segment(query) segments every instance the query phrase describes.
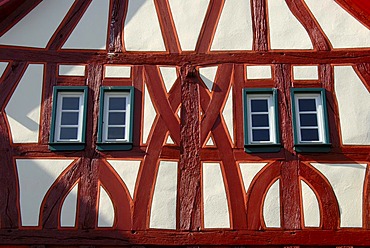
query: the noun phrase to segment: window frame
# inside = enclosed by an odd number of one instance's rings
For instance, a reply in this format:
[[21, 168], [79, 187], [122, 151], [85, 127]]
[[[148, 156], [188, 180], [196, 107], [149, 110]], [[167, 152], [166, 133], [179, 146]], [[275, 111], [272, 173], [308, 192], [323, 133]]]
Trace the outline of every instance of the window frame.
[[[49, 144], [49, 149], [53, 151], [76, 150], [83, 150], [85, 147], [86, 118], [87, 112], [87, 104], [88, 86], [54, 86], [53, 90], [52, 105], [52, 111], [50, 131]], [[68, 140], [60, 139], [60, 131], [63, 126], [65, 126], [61, 124], [61, 116], [62, 112], [70, 112], [68, 111], [63, 111], [62, 106], [62, 99], [69, 96], [79, 96], [80, 100], [80, 109], [78, 110], [79, 116], [78, 114], [77, 137], [79, 137], [75, 140]]]
[[[277, 152], [279, 152], [281, 148], [280, 139], [279, 121], [278, 106], [278, 93], [277, 89], [273, 88], [245, 88], [243, 91], [244, 119], [244, 148], [247, 153]], [[270, 141], [255, 141], [251, 140], [252, 134], [253, 129], [267, 129], [265, 128], [258, 128], [252, 126], [252, 122], [251, 118], [252, 114], [250, 107], [250, 99], [267, 99], [268, 103], [268, 112], [263, 112], [268, 114], [269, 118], [269, 126], [268, 128], [270, 137]]]
[[[292, 113], [293, 132], [294, 140], [294, 148], [296, 152], [329, 152], [331, 144], [330, 143], [329, 130], [326, 99], [326, 94], [325, 89], [321, 88], [292, 88], [291, 91]], [[315, 141], [302, 141], [301, 130], [304, 129], [300, 124], [299, 115], [301, 112], [299, 112], [298, 100], [300, 99], [315, 99], [316, 110], [311, 112], [315, 112], [317, 117], [317, 124], [318, 136], [319, 140]], [[316, 129], [316, 126], [312, 126], [308, 129]]]
[[[131, 150], [133, 147], [133, 130], [134, 108], [134, 87], [130, 86], [104, 86], [100, 88], [100, 101], [98, 127], [98, 132], [97, 149], [102, 151], [107, 150]], [[110, 140], [106, 138], [108, 126], [104, 124], [109, 115], [107, 113], [108, 109], [107, 99], [109, 98], [109, 95], [124, 95], [129, 99], [126, 103], [126, 133], [127, 139], [122, 139]]]

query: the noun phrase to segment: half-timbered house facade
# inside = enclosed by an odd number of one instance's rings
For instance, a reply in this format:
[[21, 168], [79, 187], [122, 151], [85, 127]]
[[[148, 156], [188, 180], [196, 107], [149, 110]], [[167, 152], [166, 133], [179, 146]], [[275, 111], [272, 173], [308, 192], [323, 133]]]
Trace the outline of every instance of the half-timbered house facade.
[[367, 1], [351, 0], [21, 0], [1, 0], [0, 6], [0, 245], [15, 247], [33, 247], [204, 246], [370, 246], [370, 5]]

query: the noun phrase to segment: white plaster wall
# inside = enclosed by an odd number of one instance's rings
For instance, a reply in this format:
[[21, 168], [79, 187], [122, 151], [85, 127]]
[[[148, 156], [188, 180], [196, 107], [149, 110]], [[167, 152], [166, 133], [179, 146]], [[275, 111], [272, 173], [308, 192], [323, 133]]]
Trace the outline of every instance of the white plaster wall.
[[62, 206], [61, 210], [60, 223], [61, 227], [75, 227], [76, 215], [77, 204], [78, 188], [78, 184], [76, 184], [69, 193], [65, 199]]
[[1, 78], [6, 69], [6, 67], [7, 67], [9, 63], [7, 62], [0, 62], [0, 78]]
[[334, 164], [310, 163], [327, 178], [333, 188], [333, 189], [338, 201], [340, 212], [340, 227], [362, 227], [362, 217], [363, 191], [366, 168], [366, 164]]
[[281, 227], [280, 206], [280, 179], [279, 179], [274, 183], [272, 184], [270, 188], [269, 188], [264, 200], [263, 209], [263, 215], [266, 227], [273, 228], [279, 228]]
[[318, 75], [318, 66], [293, 66], [293, 78], [296, 80], [318, 80], [319, 76]]
[[124, 38], [125, 46], [127, 51], [166, 51], [163, 40], [159, 23], [158, 18], [153, 0], [133, 0], [129, 1], [127, 17], [126, 16], [124, 27]]
[[144, 87], [144, 101], [143, 106], [144, 104], [143, 119], [143, 123], [142, 142], [144, 144], [146, 144], [149, 135], [155, 119], [157, 114], [152, 101], [149, 93], [146, 87]]
[[251, 50], [253, 42], [253, 33], [252, 24], [251, 7], [249, 1], [241, 0], [226, 0], [217, 26], [216, 31], [211, 48], [211, 50]]
[[105, 68], [105, 78], [130, 78], [131, 76], [131, 67], [129, 66], [112, 66], [106, 65]]
[[177, 74], [176, 67], [159, 67], [162, 78], [164, 82], [165, 87], [168, 93], [170, 91], [175, 82], [177, 78]]
[[205, 16], [208, 8], [209, 0], [199, 0], [195, 1], [191, 0], [169, 0], [169, 3], [176, 28], [181, 48], [183, 51], [194, 50], [196, 45], [203, 22]]
[[252, 181], [257, 174], [259, 172], [268, 164], [266, 163], [239, 163], [239, 166], [242, 177], [245, 190], [246, 194], [248, 192], [250, 185]]
[[65, 0], [61, 1], [51, 0], [44, 0], [38, 5], [25, 17], [2, 36], [0, 38], [0, 45], [9, 45], [30, 47], [45, 48], [50, 39], [72, 5], [75, 0]]
[[209, 136], [208, 140], [206, 142], [206, 146], [215, 146], [215, 144], [213, 140], [212, 136]]
[[14, 143], [34, 143], [38, 142], [40, 119], [41, 96], [43, 81], [43, 73], [44, 65], [40, 64], [30, 64], [27, 68], [5, 109], [9, 123], [12, 138]]
[[63, 46], [64, 49], [93, 49], [102, 50], [106, 49], [107, 35], [108, 26], [109, 0], [93, 0], [83, 16], [80, 21], [74, 29], [69, 37]]
[[122, 180], [125, 184], [129, 192], [132, 199], [134, 198], [135, 188], [138, 172], [141, 164], [141, 160], [107, 160], [121, 178]]
[[312, 189], [302, 180], [301, 181], [302, 196], [302, 200], [304, 219], [304, 223], [305, 227], [319, 227], [320, 225], [320, 209], [318, 201], [316, 196]]
[[62, 76], [85, 76], [85, 66], [83, 65], [59, 65], [59, 75]]
[[98, 227], [113, 227], [115, 215], [114, 206], [108, 194], [105, 189], [101, 186], [100, 187], [99, 201], [98, 218]]
[[230, 221], [228, 205], [228, 200], [226, 194], [221, 168], [219, 163], [203, 163], [203, 198], [204, 220], [204, 228], [230, 228]]
[[310, 9], [314, 16], [329, 39], [334, 48], [345, 48], [366, 47], [370, 47], [370, 30], [364, 26], [351, 15], [338, 5], [335, 1], [331, 0], [305, 0], [306, 4]]
[[[271, 49], [312, 49], [313, 47], [309, 36], [304, 28], [301, 24], [292, 13], [284, 0], [268, 0], [268, 11], [270, 34], [270, 41]], [[322, 1], [313, 0], [320, 4]]]
[[150, 217], [150, 228], [171, 229], [176, 229], [176, 216], [177, 194], [177, 171], [178, 163], [173, 161], [160, 161], [152, 202]]
[[218, 66], [214, 66], [210, 67], [200, 67], [199, 69], [199, 73], [202, 80], [205, 84], [210, 92], [211, 91], [212, 91], [213, 86], [217, 72]]
[[267, 65], [263, 65], [261, 66], [246, 66], [246, 71], [247, 79], [271, 79], [272, 77], [272, 70], [271, 66]]
[[342, 139], [343, 145], [370, 145], [370, 94], [351, 66], [334, 66], [335, 92], [338, 104]]
[[167, 137], [166, 144], [172, 145], [175, 144], [173, 140], [169, 134]]
[[39, 217], [41, 204], [45, 195], [51, 186], [58, 177], [73, 161], [72, 159], [16, 159], [16, 163], [19, 182], [21, 225], [24, 226], [39, 226]]
[[227, 96], [226, 101], [222, 114], [224, 120], [229, 134], [229, 136], [231, 139], [232, 143], [234, 143], [234, 136], [233, 117], [233, 106], [232, 93], [233, 89], [231, 86]]

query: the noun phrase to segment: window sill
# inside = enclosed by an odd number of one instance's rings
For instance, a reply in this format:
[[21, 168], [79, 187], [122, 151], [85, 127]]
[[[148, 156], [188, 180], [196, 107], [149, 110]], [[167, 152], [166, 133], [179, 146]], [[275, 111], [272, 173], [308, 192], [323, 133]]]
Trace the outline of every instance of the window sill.
[[49, 143], [49, 150], [54, 151], [77, 151], [84, 150], [85, 148], [85, 143], [80, 143], [73, 142], [75, 143], [67, 142], [60, 142], [56, 143]]
[[304, 153], [308, 152], [311, 153], [315, 152], [322, 153], [326, 153], [330, 152], [331, 146], [330, 142], [325, 144], [295, 144], [294, 146], [294, 150], [298, 153]]
[[264, 153], [279, 152], [281, 149], [281, 144], [279, 143], [275, 144], [250, 144], [244, 145], [244, 148], [245, 152], [250, 153]]
[[125, 151], [132, 150], [133, 146], [133, 144], [131, 143], [113, 142], [111, 143], [97, 143], [96, 146], [97, 150], [102, 151], [116, 151], [120, 150], [121, 151]]

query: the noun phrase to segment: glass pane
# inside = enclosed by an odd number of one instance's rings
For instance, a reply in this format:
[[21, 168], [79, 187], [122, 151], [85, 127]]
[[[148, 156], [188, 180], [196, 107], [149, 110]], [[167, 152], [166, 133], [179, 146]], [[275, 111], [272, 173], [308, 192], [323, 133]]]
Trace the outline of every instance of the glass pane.
[[267, 129], [263, 130], [252, 130], [253, 141], [270, 141], [270, 139], [269, 130]]
[[301, 129], [301, 140], [304, 141], [319, 141], [319, 138], [318, 129]]
[[316, 104], [315, 99], [298, 99], [299, 109], [300, 113], [302, 111], [316, 111]]
[[108, 121], [108, 125], [124, 125], [126, 120], [126, 113], [124, 112], [113, 112], [109, 113]]
[[254, 112], [268, 112], [268, 100], [266, 99], [259, 99], [257, 100], [251, 100], [251, 111]]
[[110, 97], [109, 100], [109, 110], [125, 110], [126, 108], [126, 98], [124, 97]]
[[69, 128], [61, 128], [60, 133], [60, 139], [63, 140], [76, 140], [78, 135], [77, 136], [78, 132], [78, 128], [76, 127], [77, 128], [73, 128], [67, 127]]
[[316, 127], [318, 125], [317, 120], [317, 115], [315, 114], [300, 114], [300, 125], [303, 126], [309, 126], [313, 127], [314, 126]]
[[268, 114], [260, 114], [262, 115], [258, 114], [259, 115], [253, 114], [252, 117], [252, 127], [269, 127], [269, 118]]
[[125, 137], [125, 127], [109, 127], [108, 130], [108, 139], [124, 139]]
[[80, 98], [78, 97], [63, 97], [62, 102], [62, 109], [65, 110], [78, 110], [79, 108], [79, 102]]
[[78, 125], [79, 113], [77, 112], [62, 112], [61, 119], [61, 125]]

